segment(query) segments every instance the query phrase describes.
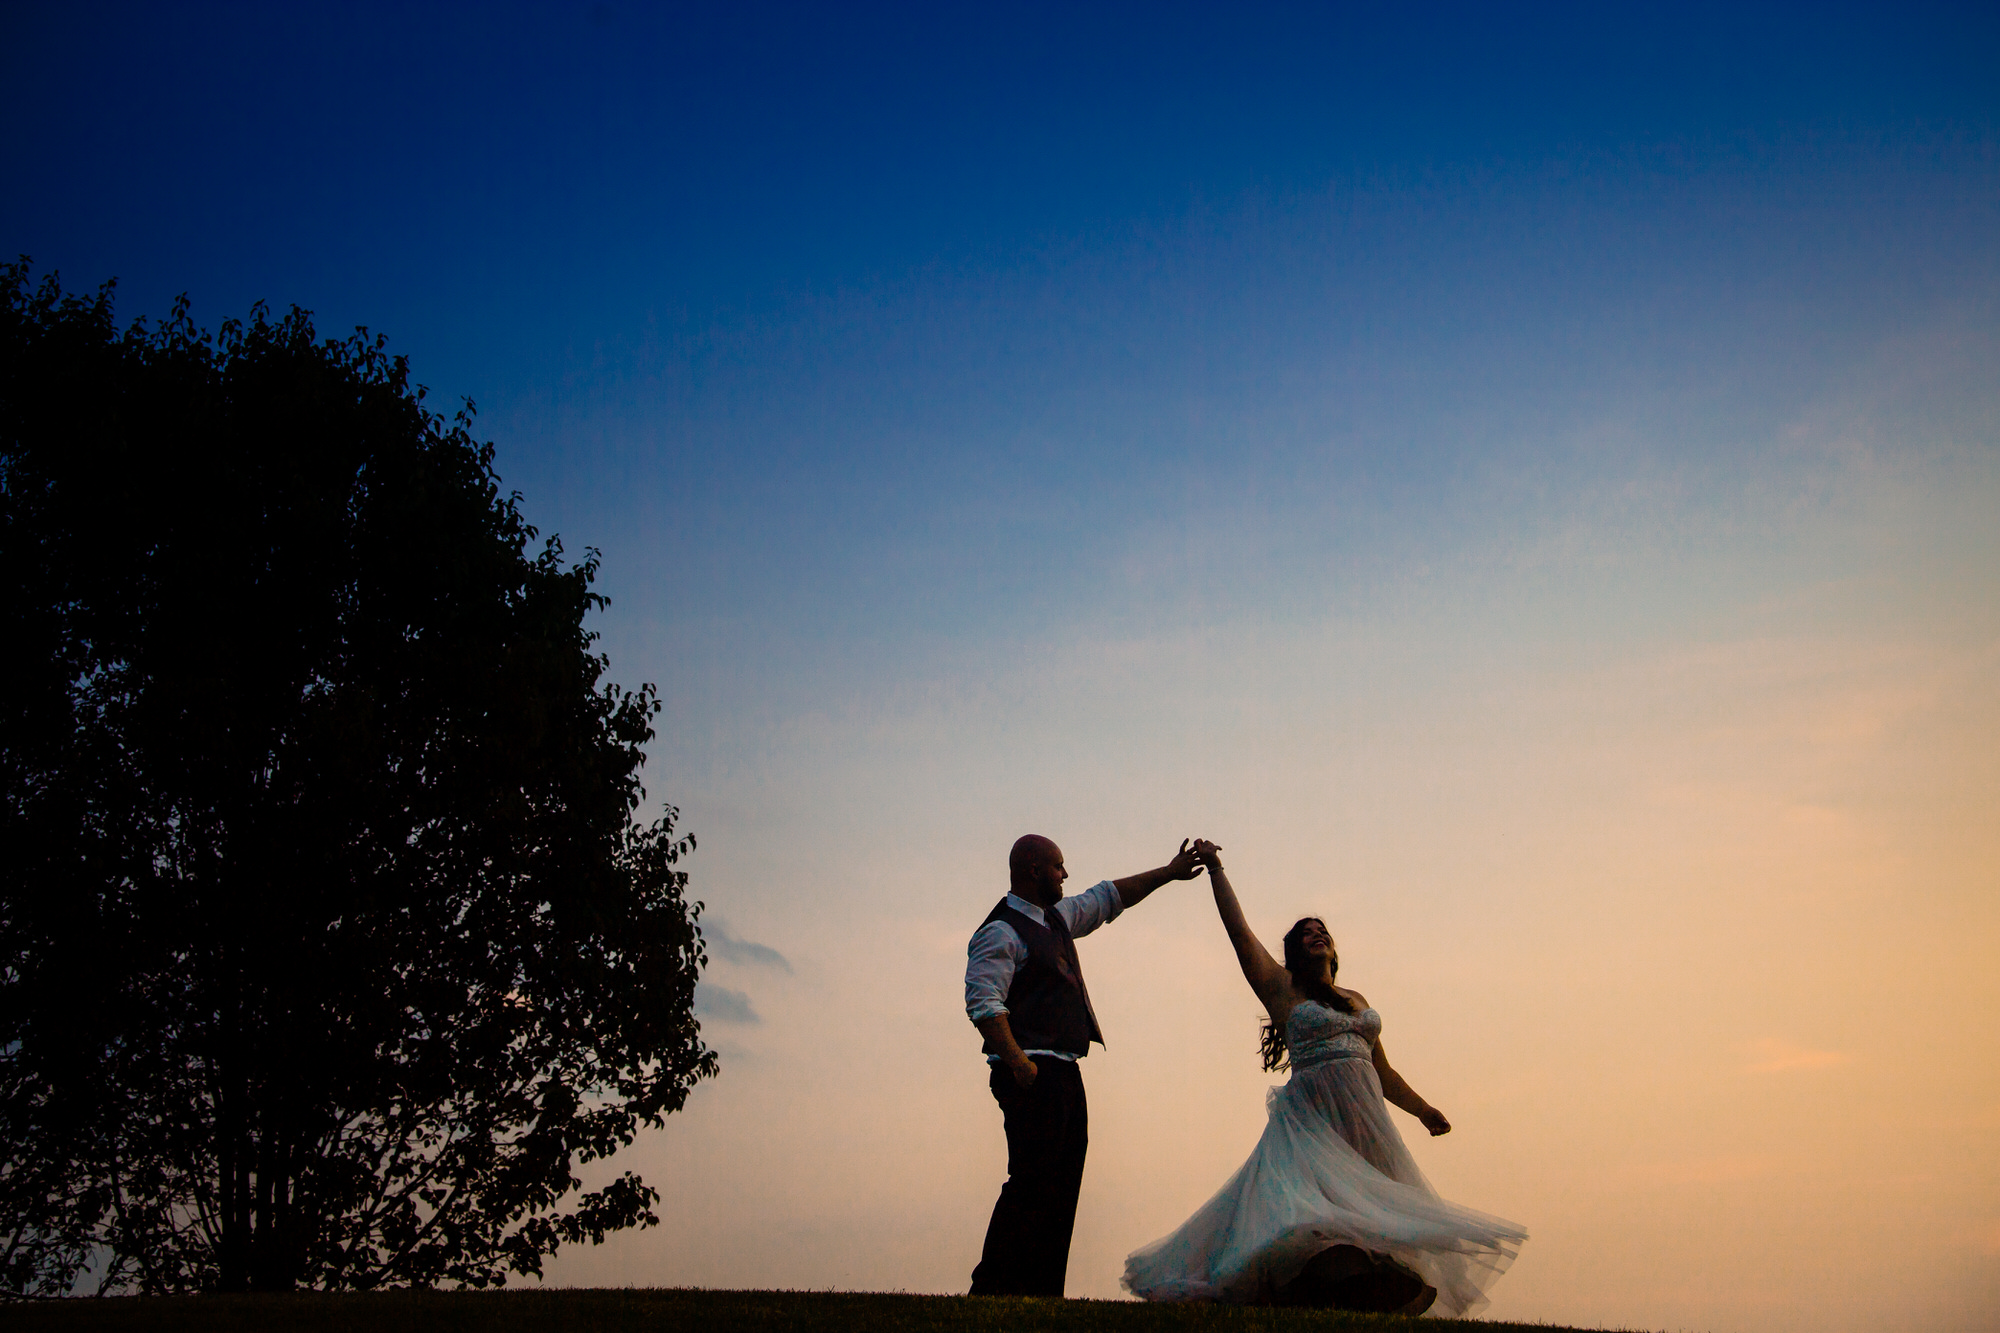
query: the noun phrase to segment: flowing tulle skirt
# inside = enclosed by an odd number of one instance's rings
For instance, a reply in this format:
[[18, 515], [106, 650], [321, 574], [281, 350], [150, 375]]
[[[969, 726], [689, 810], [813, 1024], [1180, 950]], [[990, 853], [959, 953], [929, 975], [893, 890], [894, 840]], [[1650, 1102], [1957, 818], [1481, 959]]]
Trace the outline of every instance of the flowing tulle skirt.
[[1392, 1257], [1420, 1274], [1439, 1293], [1431, 1314], [1467, 1316], [1487, 1304], [1484, 1293], [1513, 1260], [1527, 1232], [1514, 1223], [1442, 1200], [1422, 1175], [1391, 1119], [1371, 1060], [1342, 1059], [1301, 1070], [1267, 1094], [1268, 1123], [1258, 1145], [1242, 1168], [1174, 1233], [1129, 1255], [1122, 1286], [1144, 1300], [1213, 1300], [1242, 1303], [1267, 1302], [1321, 1250], [1344, 1244]]

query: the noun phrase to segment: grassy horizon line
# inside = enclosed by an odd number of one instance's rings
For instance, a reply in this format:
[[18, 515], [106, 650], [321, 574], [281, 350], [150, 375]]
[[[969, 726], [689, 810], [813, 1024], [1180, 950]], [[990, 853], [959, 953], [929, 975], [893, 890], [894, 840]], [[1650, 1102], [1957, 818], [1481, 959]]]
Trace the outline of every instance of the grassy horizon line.
[[[1004, 1333], [1031, 1330], [1065, 1333], [1353, 1333], [1418, 1328], [1419, 1321], [1396, 1316], [1267, 1307], [1152, 1304], [1128, 1301], [821, 1291], [636, 1288], [515, 1288], [491, 1292], [415, 1290], [152, 1297], [80, 1298], [13, 1304], [4, 1317], [11, 1329], [79, 1333], [170, 1333], [196, 1329], [214, 1333], [364, 1333], [708, 1333], [720, 1329], [760, 1333]], [[1479, 1330], [1483, 1333], [1585, 1333], [1565, 1326], [1424, 1318], [1424, 1330]]]

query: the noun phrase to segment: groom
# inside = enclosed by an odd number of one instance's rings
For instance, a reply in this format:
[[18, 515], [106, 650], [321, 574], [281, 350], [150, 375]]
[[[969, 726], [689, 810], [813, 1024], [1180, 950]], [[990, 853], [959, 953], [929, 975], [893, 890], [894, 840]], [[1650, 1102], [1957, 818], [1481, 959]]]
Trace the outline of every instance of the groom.
[[992, 1214], [980, 1262], [972, 1274], [971, 1294], [1061, 1296], [1087, 1146], [1087, 1109], [1078, 1065], [1092, 1040], [1104, 1044], [1084, 983], [1073, 941], [1103, 925], [1168, 881], [1194, 879], [1202, 870], [1186, 841], [1166, 866], [1117, 880], [1102, 881], [1067, 899], [1061, 887], [1068, 876], [1060, 847], [1045, 837], [1027, 834], [1015, 843], [1009, 855], [1010, 891], [993, 909], [969, 943], [965, 988], [967, 1013], [983, 1035], [992, 1091], [1003, 1113], [1010, 1172]]

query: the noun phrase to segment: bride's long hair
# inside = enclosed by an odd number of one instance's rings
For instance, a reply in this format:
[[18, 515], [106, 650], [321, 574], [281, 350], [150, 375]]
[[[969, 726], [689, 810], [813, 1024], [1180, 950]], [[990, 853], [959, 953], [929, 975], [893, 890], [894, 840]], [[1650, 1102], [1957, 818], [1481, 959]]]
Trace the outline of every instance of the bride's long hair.
[[[1315, 917], [1305, 917], [1298, 920], [1283, 938], [1283, 963], [1292, 980], [1293, 990], [1338, 1012], [1355, 1013], [1353, 1004], [1316, 976], [1315, 961], [1303, 952], [1304, 927], [1310, 923], [1326, 928], [1324, 921]], [[1289, 1056], [1283, 1026], [1266, 1018], [1261, 1035], [1261, 1051], [1264, 1070], [1281, 1072], [1289, 1068]], [[1338, 974], [1338, 954], [1335, 948], [1330, 955], [1330, 974]]]

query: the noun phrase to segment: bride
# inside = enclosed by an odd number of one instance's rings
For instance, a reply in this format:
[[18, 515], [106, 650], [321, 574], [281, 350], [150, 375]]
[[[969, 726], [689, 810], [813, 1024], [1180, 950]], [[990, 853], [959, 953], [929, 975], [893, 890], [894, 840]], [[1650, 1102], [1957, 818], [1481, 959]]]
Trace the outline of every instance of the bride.
[[1201, 840], [1194, 848], [1208, 868], [1215, 901], [1246, 978], [1270, 1017], [1262, 1038], [1266, 1070], [1291, 1069], [1290, 1080], [1267, 1094], [1268, 1121], [1260, 1141], [1243, 1167], [1176, 1232], [1129, 1255], [1122, 1285], [1145, 1300], [1303, 1304], [1415, 1314], [1467, 1315], [1486, 1304], [1484, 1292], [1512, 1261], [1527, 1233], [1516, 1224], [1442, 1200], [1422, 1175], [1386, 1110], [1385, 1099], [1418, 1118], [1434, 1137], [1452, 1126], [1390, 1066], [1380, 1039], [1381, 1018], [1360, 993], [1333, 984], [1338, 962], [1331, 934], [1318, 918], [1303, 918], [1284, 936], [1284, 964], [1277, 963], [1249, 928], [1214, 843]]

